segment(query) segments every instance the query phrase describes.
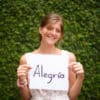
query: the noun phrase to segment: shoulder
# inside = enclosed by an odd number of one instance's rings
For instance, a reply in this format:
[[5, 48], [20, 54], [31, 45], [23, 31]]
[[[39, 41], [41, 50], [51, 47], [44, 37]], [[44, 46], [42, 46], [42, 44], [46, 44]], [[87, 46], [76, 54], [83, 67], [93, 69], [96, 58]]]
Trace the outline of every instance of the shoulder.
[[20, 65], [22, 64], [26, 64], [26, 54], [22, 55], [20, 58], [20, 63], [19, 61]]
[[71, 62], [75, 62], [76, 61], [76, 57], [74, 53], [66, 50], [63, 50], [63, 52], [69, 56], [70, 63]]
[[31, 51], [33, 52], [28, 52], [24, 54], [20, 57], [20, 64], [27, 64], [27, 60], [31, 57], [32, 54], [35, 54], [35, 51]]

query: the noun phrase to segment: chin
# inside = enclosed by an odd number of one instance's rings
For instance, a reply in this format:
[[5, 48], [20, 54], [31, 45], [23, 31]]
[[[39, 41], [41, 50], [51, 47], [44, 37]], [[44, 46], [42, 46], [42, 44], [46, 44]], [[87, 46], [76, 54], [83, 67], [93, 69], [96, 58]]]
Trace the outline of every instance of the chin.
[[47, 43], [47, 44], [53, 46], [51, 45], [55, 45], [55, 43], [49, 43], [51, 42]]
[[49, 45], [55, 45], [56, 42], [50, 41], [46, 43]]

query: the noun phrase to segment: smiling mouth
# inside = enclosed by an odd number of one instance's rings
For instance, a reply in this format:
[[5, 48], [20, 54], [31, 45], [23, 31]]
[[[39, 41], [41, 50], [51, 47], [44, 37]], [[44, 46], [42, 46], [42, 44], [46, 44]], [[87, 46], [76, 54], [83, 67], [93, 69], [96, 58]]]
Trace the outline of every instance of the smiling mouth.
[[52, 39], [56, 39], [53, 35], [50, 34], [50, 35], [45, 36]]

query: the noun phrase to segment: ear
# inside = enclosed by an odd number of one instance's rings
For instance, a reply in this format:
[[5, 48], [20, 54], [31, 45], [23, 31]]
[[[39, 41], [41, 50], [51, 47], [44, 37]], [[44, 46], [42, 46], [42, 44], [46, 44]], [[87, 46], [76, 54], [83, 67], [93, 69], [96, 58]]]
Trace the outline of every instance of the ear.
[[39, 33], [42, 34], [42, 29], [43, 28], [39, 27]]

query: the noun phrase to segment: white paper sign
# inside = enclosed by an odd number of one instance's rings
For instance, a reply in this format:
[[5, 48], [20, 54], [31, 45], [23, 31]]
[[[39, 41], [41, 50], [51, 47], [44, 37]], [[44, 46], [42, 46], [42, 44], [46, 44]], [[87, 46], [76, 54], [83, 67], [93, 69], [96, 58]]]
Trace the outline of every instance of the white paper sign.
[[30, 64], [32, 67], [32, 68], [29, 72], [29, 88], [32, 89], [41, 89], [56, 90], [67, 90], [69, 85], [68, 80], [68, 58], [67, 56], [57, 55], [44, 55], [34, 54], [36, 55], [31, 55], [30, 60]]

